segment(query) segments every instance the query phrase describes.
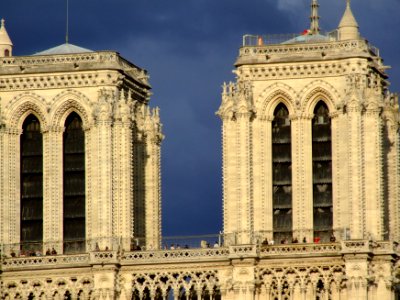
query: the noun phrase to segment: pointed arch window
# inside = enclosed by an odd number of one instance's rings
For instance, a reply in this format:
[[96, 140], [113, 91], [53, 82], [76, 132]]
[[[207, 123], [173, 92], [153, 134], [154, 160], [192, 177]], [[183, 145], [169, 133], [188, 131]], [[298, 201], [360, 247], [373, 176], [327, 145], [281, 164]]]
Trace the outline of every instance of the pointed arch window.
[[30, 114], [25, 120], [22, 127], [22, 133], [20, 137], [20, 231], [21, 251], [26, 252], [30, 252], [41, 251], [43, 238], [43, 140], [40, 123], [36, 116]]
[[82, 121], [78, 114], [74, 112], [67, 117], [65, 124], [65, 130], [63, 136], [63, 229], [64, 253], [76, 253], [85, 251], [85, 223], [86, 219], [85, 216], [86, 212], [85, 201], [85, 157], [84, 134], [82, 126]]
[[312, 122], [312, 153], [313, 175], [313, 211], [314, 237], [324, 242], [328, 242], [333, 232], [333, 215], [332, 192], [332, 158], [331, 127], [331, 121], [328, 108], [323, 101], [319, 101], [314, 110], [314, 116]]
[[291, 146], [291, 123], [289, 117], [289, 112], [285, 105], [281, 103], [276, 108], [274, 114], [274, 119], [272, 123], [272, 156], [273, 168], [272, 172], [273, 188], [273, 239], [276, 241], [286, 240], [290, 241], [292, 238], [292, 169]]

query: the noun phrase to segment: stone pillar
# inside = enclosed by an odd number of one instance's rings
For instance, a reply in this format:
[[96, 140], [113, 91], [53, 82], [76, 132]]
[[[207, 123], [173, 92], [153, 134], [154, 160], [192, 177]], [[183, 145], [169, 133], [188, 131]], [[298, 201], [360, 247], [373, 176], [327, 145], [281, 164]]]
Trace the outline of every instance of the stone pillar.
[[369, 275], [368, 268], [368, 261], [369, 257], [368, 254], [345, 254], [344, 256], [346, 272], [346, 275], [348, 279], [347, 284], [347, 299], [358, 300], [363, 300], [368, 299], [367, 292], [368, 288], [368, 284], [367, 279]]
[[94, 265], [92, 268], [92, 272], [94, 280], [93, 292], [95, 299], [102, 300], [110, 300], [117, 299], [115, 292], [117, 289], [116, 285], [117, 279], [117, 271], [118, 271], [116, 267], [111, 265]]
[[253, 241], [254, 225], [253, 173], [252, 166], [253, 142], [253, 124], [254, 112], [252, 92], [252, 87], [250, 83], [241, 81], [235, 84], [224, 85], [222, 97], [222, 104], [217, 113], [223, 120], [223, 170], [224, 177], [223, 181], [224, 185], [224, 233], [228, 235], [235, 234], [236, 238], [229, 241], [232, 243], [236, 242], [240, 244], [245, 244]]
[[120, 281], [121, 289], [120, 296], [120, 300], [131, 300], [132, 298], [132, 288], [133, 290], [132, 282], [133, 280], [132, 275], [127, 272], [128, 273], [120, 274]]
[[252, 145], [251, 112], [245, 111], [236, 113], [238, 131], [236, 136], [237, 162], [237, 172], [238, 184], [236, 187], [238, 195], [238, 199], [240, 202], [239, 214], [241, 215], [240, 220], [240, 228], [238, 235], [238, 243], [243, 244], [252, 243], [252, 235], [254, 230], [253, 219], [253, 213], [252, 180], [251, 158], [252, 150]]
[[364, 185], [365, 189], [364, 193], [365, 197], [365, 219], [369, 221], [365, 223], [365, 227], [366, 233], [376, 240], [384, 240], [384, 214], [382, 170], [382, 123], [380, 114], [381, 109], [371, 104], [367, 107], [364, 117], [363, 124], [364, 127], [363, 132], [365, 132], [363, 145], [364, 165], [364, 172], [363, 177], [365, 181]]
[[228, 114], [228, 115], [221, 116], [222, 122], [222, 148], [223, 155], [222, 159], [223, 185], [223, 216], [225, 239], [225, 243], [229, 245], [236, 243], [235, 236], [232, 235], [240, 229], [239, 200], [237, 196], [236, 189], [237, 180], [236, 175], [236, 144], [235, 146], [236, 138], [235, 139], [236, 131], [236, 123], [232, 120], [232, 116]]
[[113, 127], [113, 153], [117, 154], [113, 156], [113, 215], [115, 226], [113, 236], [120, 238], [122, 243], [122, 250], [129, 251], [133, 232], [133, 191], [132, 170], [133, 166], [132, 155], [132, 128], [131, 105], [125, 97], [123, 92], [121, 92], [121, 98], [116, 106], [115, 119]]
[[92, 177], [93, 184], [92, 211], [93, 217], [91, 220], [92, 245], [97, 242], [101, 249], [107, 247], [111, 250], [112, 244], [111, 237], [113, 232], [112, 213], [112, 204], [113, 194], [112, 185], [113, 171], [112, 120], [111, 116], [112, 108], [112, 101], [114, 101], [114, 92], [107, 90], [103, 90], [100, 92], [95, 125], [91, 133], [92, 137], [91, 141], [92, 151], [92, 163], [91, 168], [93, 168]]
[[63, 239], [63, 133], [64, 129], [61, 127], [53, 127], [44, 130], [43, 135], [43, 218], [43, 233], [44, 251], [54, 248], [58, 253], [62, 253], [63, 247], [62, 241]]
[[349, 121], [347, 142], [348, 144], [348, 155], [349, 165], [348, 200], [351, 204], [351, 213], [352, 211], [350, 231], [351, 239], [360, 239], [364, 237], [365, 230], [364, 232], [365, 220], [364, 216], [365, 204], [365, 198], [363, 186], [364, 167], [363, 152], [363, 142], [362, 107], [358, 100], [354, 99], [348, 106], [348, 115]]
[[389, 191], [388, 200], [389, 198], [388, 209], [390, 214], [389, 217], [390, 221], [388, 227], [392, 229], [389, 237], [391, 240], [400, 241], [400, 159], [398, 153], [400, 153], [399, 125], [397, 124], [392, 126], [389, 134], [392, 138], [393, 142], [393, 148], [387, 158], [388, 163], [390, 163], [390, 168], [388, 171], [389, 175], [388, 184], [390, 186]]
[[146, 156], [144, 168], [145, 174], [144, 182], [145, 184], [145, 197], [146, 201], [145, 206], [145, 226], [146, 230], [145, 234], [146, 240], [146, 247], [150, 249], [159, 249], [161, 241], [161, 173], [160, 169], [161, 159], [160, 146], [163, 137], [161, 133], [161, 126], [158, 113], [158, 109], [154, 109], [152, 114], [148, 113], [146, 118], [145, 127], [145, 150]]
[[[393, 257], [390, 255], [383, 255], [381, 256], [375, 256], [373, 260], [375, 285], [376, 287], [375, 296], [377, 300], [386, 299], [395, 299], [395, 295], [394, 288], [395, 283], [392, 281], [397, 280], [393, 276]], [[369, 293], [368, 297], [373, 298]]]
[[292, 197], [293, 213], [293, 236], [299, 238], [297, 239], [301, 242], [305, 236], [308, 242], [312, 241], [313, 235], [313, 202], [312, 159], [312, 142], [311, 115], [305, 115], [301, 116], [291, 116], [292, 138], [292, 177], [293, 193]]
[[254, 283], [255, 277], [255, 260], [251, 258], [246, 259], [238, 260], [233, 260], [232, 263], [234, 267], [232, 275], [232, 282], [235, 282], [233, 287], [235, 292], [232, 299], [239, 300], [254, 300], [255, 296], [255, 287]]
[[272, 122], [273, 118], [269, 116], [262, 116], [256, 118], [253, 122], [254, 136], [258, 136], [258, 141], [253, 143], [253, 173], [254, 183], [253, 187], [254, 203], [254, 231], [258, 234], [259, 242], [265, 239], [272, 240], [273, 224], [273, 212], [272, 167]]
[[[2, 178], [8, 179], [1, 182], [2, 191], [0, 196], [1, 202], [1, 216], [2, 230], [1, 243], [3, 244], [4, 250], [7, 254], [12, 250], [16, 251], [20, 248], [14, 244], [20, 243], [20, 140], [21, 130], [13, 128], [5, 128], [1, 130], [1, 152], [2, 156], [1, 165], [1, 170]], [[15, 247], [17, 249], [11, 249]]]
[[400, 181], [400, 162], [398, 153], [400, 153], [400, 148], [398, 118], [397, 109], [398, 111], [397, 97], [391, 97], [386, 100], [387, 104], [383, 114], [384, 118], [384, 122], [382, 138], [383, 142], [383, 174], [385, 182], [384, 193], [384, 213], [389, 215], [389, 220], [384, 221], [384, 231], [389, 230], [389, 240], [400, 241], [400, 187], [399, 189]]
[[[94, 188], [96, 185], [95, 179], [93, 178], [92, 174], [96, 173], [95, 170], [92, 170], [92, 164], [96, 165], [96, 161], [93, 156], [93, 153], [95, 153], [94, 145], [92, 145], [92, 135], [94, 135], [95, 131], [87, 125], [83, 128], [84, 132], [85, 154], [85, 194], [86, 208], [86, 225], [85, 223], [86, 231], [86, 240], [91, 240], [93, 235], [92, 228], [93, 228], [94, 220], [97, 220], [97, 216], [93, 206], [94, 196]], [[87, 247], [86, 250], [92, 250]]]
[[351, 209], [349, 204], [348, 191], [348, 162], [347, 143], [348, 145], [347, 136], [347, 118], [344, 114], [341, 108], [337, 113], [331, 114], [332, 150], [332, 185], [333, 219], [333, 228], [335, 236], [338, 240], [344, 239], [345, 228], [349, 228], [351, 217]]

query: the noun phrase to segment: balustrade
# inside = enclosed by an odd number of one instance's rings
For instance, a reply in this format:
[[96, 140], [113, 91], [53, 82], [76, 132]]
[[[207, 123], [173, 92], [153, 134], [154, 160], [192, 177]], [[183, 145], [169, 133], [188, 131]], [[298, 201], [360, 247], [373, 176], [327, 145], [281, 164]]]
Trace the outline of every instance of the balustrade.
[[[105, 238], [96, 240], [84, 241], [86, 248], [85, 252], [68, 254], [58, 253], [54, 249], [59, 249], [63, 242], [32, 243], [24, 249], [22, 244], [2, 245], [1, 252], [1, 270], [32, 268], [40, 268], [48, 266], [57, 267], [57, 266], [76, 265], [89, 266], [95, 264], [121, 264], [125, 265], [146, 264], [162, 264], [172, 262], [197, 262], [220, 261], [236, 258], [251, 257], [265, 258], [271, 256], [282, 257], [296, 255], [313, 256], [317, 254], [341, 255], [345, 253], [370, 252], [379, 254], [399, 252], [397, 246], [390, 242], [373, 242], [365, 240], [351, 240], [339, 242], [329, 242], [301, 243], [291, 243], [291, 237], [282, 245], [278, 239], [274, 244], [261, 244], [263, 234], [253, 233], [254, 241], [248, 245], [235, 245], [205, 248], [176, 249], [160, 250], [147, 250], [127, 251], [121, 250], [120, 240], [108, 238], [109, 247], [100, 247], [106, 240]], [[33, 252], [34, 248], [46, 249], [44, 252], [37, 250]], [[31, 251], [27, 251], [28, 247]]]

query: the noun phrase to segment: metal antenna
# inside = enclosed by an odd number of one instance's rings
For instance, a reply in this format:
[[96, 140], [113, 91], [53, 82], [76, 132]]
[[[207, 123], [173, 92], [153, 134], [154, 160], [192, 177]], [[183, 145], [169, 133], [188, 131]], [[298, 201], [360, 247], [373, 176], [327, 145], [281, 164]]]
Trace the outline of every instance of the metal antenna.
[[69, 0], [66, 0], [66, 37], [65, 35], [66, 44], [68, 44], [69, 40]]

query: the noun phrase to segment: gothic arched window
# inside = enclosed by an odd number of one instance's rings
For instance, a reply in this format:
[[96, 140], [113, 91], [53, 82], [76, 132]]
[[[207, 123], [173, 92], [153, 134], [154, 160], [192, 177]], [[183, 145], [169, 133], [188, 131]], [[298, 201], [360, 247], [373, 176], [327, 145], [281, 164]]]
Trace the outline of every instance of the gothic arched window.
[[319, 101], [314, 110], [314, 117], [312, 121], [312, 153], [313, 175], [313, 211], [314, 233], [314, 237], [324, 242], [328, 242], [332, 234], [333, 220], [332, 187], [332, 166], [331, 121], [328, 108], [323, 101]]
[[63, 214], [63, 231], [64, 253], [84, 252], [85, 248], [85, 215], [86, 211], [85, 206], [85, 157], [84, 134], [82, 126], [82, 121], [78, 114], [73, 112], [67, 118], [65, 124], [65, 131], [63, 137]]
[[276, 108], [274, 114], [274, 119], [272, 123], [272, 157], [273, 167], [272, 171], [273, 189], [273, 240], [278, 241], [285, 240], [290, 241], [292, 237], [292, 170], [291, 147], [291, 126], [289, 116], [289, 112], [285, 105], [281, 103]]
[[36, 116], [30, 114], [25, 120], [22, 127], [22, 134], [20, 138], [20, 229], [21, 251], [41, 251], [43, 238], [43, 141], [40, 123]]

